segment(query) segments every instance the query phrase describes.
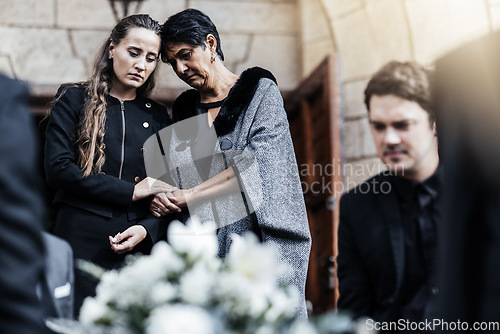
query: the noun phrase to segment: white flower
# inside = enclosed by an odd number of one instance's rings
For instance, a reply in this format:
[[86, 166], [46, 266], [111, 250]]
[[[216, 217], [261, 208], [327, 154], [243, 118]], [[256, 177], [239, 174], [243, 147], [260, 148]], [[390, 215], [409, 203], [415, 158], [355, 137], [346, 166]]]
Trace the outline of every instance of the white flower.
[[277, 282], [278, 277], [283, 271], [283, 265], [278, 264], [277, 250], [274, 244], [266, 243], [261, 243], [255, 234], [251, 233], [247, 233], [243, 237], [236, 234], [231, 235], [232, 242], [230, 251], [227, 256], [227, 262], [231, 269], [242, 274], [257, 284], [271, 284], [273, 287]]
[[168, 243], [164, 241], [160, 241], [154, 245], [150, 256], [156, 264], [160, 265], [165, 272], [170, 273], [179, 273], [183, 271], [185, 267], [184, 261], [179, 256], [172, 248]]
[[264, 326], [259, 327], [255, 332], [254, 334], [274, 334], [275, 332], [274, 328], [272, 326], [268, 325], [264, 325]]
[[283, 290], [275, 290], [272, 294], [270, 299], [270, 303], [271, 307], [266, 311], [265, 317], [268, 322], [274, 323], [281, 317], [287, 318], [292, 317], [294, 312], [298, 305], [298, 301], [299, 295], [297, 290], [291, 287], [287, 288], [289, 289]]
[[200, 258], [213, 257], [217, 255], [218, 243], [214, 228], [212, 227], [207, 228], [208, 225], [204, 224], [202, 225], [197, 217], [191, 217], [185, 225], [179, 221], [175, 221], [171, 222], [167, 233], [169, 242], [176, 251], [178, 252], [187, 254], [190, 260], [196, 260]]
[[101, 280], [98, 285], [96, 291], [96, 296], [101, 302], [106, 303], [113, 300], [116, 296], [115, 292], [116, 290], [115, 288], [119, 280], [119, 272], [115, 270], [111, 270], [106, 272], [101, 276]]
[[80, 310], [79, 319], [80, 322], [85, 325], [90, 325], [103, 320], [111, 320], [113, 311], [105, 304], [98, 299], [91, 297], [87, 297], [84, 301]]
[[314, 326], [314, 325], [307, 321], [308, 320], [304, 320], [300, 319], [302, 320], [296, 320], [288, 330], [285, 334], [318, 334], [318, 332]]
[[180, 304], [177, 304], [172, 306], [164, 306], [154, 310], [148, 320], [146, 331], [146, 334], [215, 334], [216, 332], [214, 323], [210, 314], [204, 309], [199, 307]]
[[223, 260], [216, 256], [206, 256], [197, 260], [197, 263], [200, 263], [204, 265], [207, 271], [212, 273], [212, 275], [218, 275], [221, 270]]
[[[261, 243], [254, 234], [249, 233], [244, 236], [232, 235], [232, 246], [225, 259], [221, 259], [216, 256], [218, 244], [214, 230], [207, 232], [197, 219], [192, 219], [185, 225], [174, 221], [169, 228], [168, 235], [171, 245], [164, 242], [157, 243], [149, 256], [129, 256], [122, 270], [112, 270], [102, 274], [96, 297], [86, 299], [81, 310], [80, 322], [85, 333], [108, 334], [136, 334], [138, 328], [145, 328], [145, 334], [213, 334], [224, 333], [231, 334], [250, 333], [261, 334], [284, 333], [285, 326], [293, 317], [300, 299], [300, 294], [294, 286], [286, 285], [288, 278], [284, 275], [286, 267], [278, 258], [276, 245], [269, 243]], [[286, 334], [318, 334], [308, 322], [298, 322], [289, 327]], [[331, 327], [328, 320], [321, 324]]]
[[197, 262], [192, 269], [185, 273], [180, 279], [179, 284], [180, 296], [184, 302], [191, 303], [197, 305], [204, 305], [211, 299], [211, 291], [213, 287], [215, 279], [214, 273], [201, 262]]
[[154, 270], [155, 266], [145, 265], [145, 259], [141, 258], [134, 263], [134, 265], [124, 267], [121, 271], [111, 271], [104, 274], [101, 282], [97, 287], [97, 298], [106, 302], [110, 302], [116, 305], [118, 309], [125, 310], [132, 306], [144, 306], [149, 303], [148, 297], [152, 282], [156, 280], [152, 277], [159, 275]]
[[89, 261], [80, 259], [75, 260], [75, 266], [80, 270], [85, 272], [96, 278], [101, 279], [102, 275], [107, 271], [105, 269]]
[[[344, 313], [340, 313], [328, 312], [317, 319], [316, 323], [319, 332], [324, 333], [363, 333], [358, 331], [361, 328], [355, 328], [356, 323], [354, 322], [350, 316]], [[367, 323], [363, 321], [367, 318], [360, 318], [358, 323], [365, 324]]]
[[176, 287], [169, 283], [164, 281], [160, 281], [153, 285], [151, 292], [151, 296], [152, 302], [156, 305], [162, 305], [171, 301], [177, 297], [177, 291]]
[[[125, 310], [132, 306], [149, 308], [154, 306], [159, 301], [151, 298], [152, 290], [156, 283], [162, 281], [166, 281], [168, 277], [179, 276], [184, 269], [185, 265], [183, 261], [172, 249], [169, 245], [164, 242], [160, 242], [152, 249], [152, 255], [135, 257], [128, 258], [128, 263], [122, 270], [118, 271], [114, 270], [106, 272], [103, 276], [97, 288], [97, 295], [99, 299], [105, 302], [111, 302], [116, 305], [118, 309]], [[163, 302], [171, 299], [173, 296], [168, 296], [169, 292], [162, 290], [163, 293], [157, 296]]]
[[[273, 245], [260, 243], [254, 234], [248, 233], [244, 237], [234, 234], [231, 236], [233, 241], [231, 248], [225, 260], [226, 264], [225, 271], [219, 274], [214, 293], [225, 312], [242, 317], [261, 318], [270, 307], [271, 299], [274, 291], [279, 289], [277, 282], [278, 276], [282, 271], [281, 267], [277, 262], [276, 253], [276, 249]], [[277, 317], [283, 315], [282, 308], [274, 310], [279, 313]]]
[[[224, 272], [219, 275], [214, 293], [221, 306], [226, 313], [242, 317], [249, 316], [253, 318], [259, 318], [269, 306], [268, 296], [272, 293], [272, 289], [262, 288], [262, 286], [254, 283], [248, 279], [248, 277], [242, 275], [238, 272]], [[272, 285], [268, 285], [267, 287], [272, 287]]]

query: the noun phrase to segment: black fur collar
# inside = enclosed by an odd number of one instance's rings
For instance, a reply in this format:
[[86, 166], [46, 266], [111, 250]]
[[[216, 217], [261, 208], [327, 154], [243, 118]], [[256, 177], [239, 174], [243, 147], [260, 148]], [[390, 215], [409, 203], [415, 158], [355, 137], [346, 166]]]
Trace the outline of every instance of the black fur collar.
[[[218, 136], [224, 135], [233, 131], [236, 124], [241, 113], [245, 111], [253, 97], [257, 87], [258, 83], [261, 78], [267, 78], [273, 80], [276, 84], [276, 79], [269, 71], [259, 67], [253, 67], [244, 71], [236, 83], [231, 89], [228, 96], [214, 122], [215, 129]], [[174, 123], [196, 115], [196, 105], [200, 100], [200, 95], [197, 90], [192, 89], [182, 93], [175, 101], [172, 110], [172, 114]]]

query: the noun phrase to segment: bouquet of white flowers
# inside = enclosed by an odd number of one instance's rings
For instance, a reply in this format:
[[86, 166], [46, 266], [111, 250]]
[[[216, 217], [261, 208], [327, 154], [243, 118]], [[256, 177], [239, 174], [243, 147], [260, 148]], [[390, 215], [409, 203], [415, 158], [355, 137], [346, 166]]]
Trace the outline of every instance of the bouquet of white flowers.
[[[294, 286], [278, 285], [277, 277], [285, 275], [289, 269], [277, 261], [276, 250], [272, 244], [260, 243], [256, 236], [250, 233], [243, 236], [233, 235], [231, 249], [224, 260], [217, 257], [217, 238], [213, 229], [204, 229], [197, 219], [192, 219], [185, 225], [177, 221], [171, 223], [168, 230], [169, 243], [159, 242], [154, 246], [150, 255], [132, 255], [127, 258], [125, 266], [119, 270], [104, 271], [92, 270], [100, 276], [95, 297], [88, 297], [83, 304], [78, 322], [66, 322], [53, 319], [47, 323], [51, 329], [61, 333], [96, 334], [195, 334], [244, 333], [261, 334], [281, 333], [292, 334], [319, 333], [315, 326], [305, 320], [294, 320], [294, 314], [300, 302], [298, 292]], [[336, 332], [344, 332], [351, 325], [351, 321], [345, 321]]]

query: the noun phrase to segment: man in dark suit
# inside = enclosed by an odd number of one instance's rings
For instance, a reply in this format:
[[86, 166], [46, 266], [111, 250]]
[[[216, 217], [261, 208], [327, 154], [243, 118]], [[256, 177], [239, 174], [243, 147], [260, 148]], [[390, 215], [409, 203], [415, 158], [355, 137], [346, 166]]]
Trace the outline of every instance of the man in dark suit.
[[42, 308], [36, 293], [36, 286], [43, 274], [43, 256], [44, 248], [41, 235], [43, 206], [39, 189], [40, 181], [36, 166], [36, 147], [34, 125], [28, 108], [28, 91], [25, 86], [0, 74], [0, 223], [0, 333], [32, 334], [45, 333], [42, 317]]
[[434, 118], [431, 108], [429, 73], [420, 65], [413, 63], [390, 62], [379, 70], [370, 80], [365, 91], [365, 101], [368, 111], [371, 128], [378, 155], [387, 169], [343, 195], [340, 202], [338, 274], [340, 297], [338, 303], [339, 310], [350, 311], [355, 318], [369, 317], [378, 322], [395, 322], [401, 319], [412, 321], [421, 321], [432, 318], [436, 312], [434, 300], [438, 292], [435, 268], [437, 227], [439, 216], [437, 200], [441, 191], [441, 169], [439, 165], [438, 148]]
[[449, 321], [463, 320], [471, 324], [476, 321], [497, 322], [497, 328], [488, 328], [485, 332], [499, 332], [500, 306], [500, 169], [500, 30], [470, 43], [455, 50], [437, 61], [435, 83], [433, 92], [435, 103], [434, 107], [439, 125], [440, 147], [444, 163], [448, 166], [445, 180], [447, 188], [444, 194], [445, 211], [440, 242], [442, 246], [442, 281], [441, 307], [444, 320]]

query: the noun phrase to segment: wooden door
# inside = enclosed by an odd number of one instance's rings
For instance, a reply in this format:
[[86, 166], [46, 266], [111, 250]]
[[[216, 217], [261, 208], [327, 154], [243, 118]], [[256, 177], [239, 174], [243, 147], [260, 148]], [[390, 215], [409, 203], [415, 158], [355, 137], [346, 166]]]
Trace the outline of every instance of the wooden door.
[[312, 244], [306, 288], [306, 299], [311, 302], [313, 314], [320, 314], [335, 308], [338, 295], [335, 257], [337, 253], [338, 201], [342, 191], [342, 175], [341, 128], [342, 122], [340, 105], [339, 64], [336, 56], [332, 55], [326, 58], [311, 75], [300, 84], [298, 88], [285, 99], [285, 108], [287, 112], [304, 194], [312, 239]]

